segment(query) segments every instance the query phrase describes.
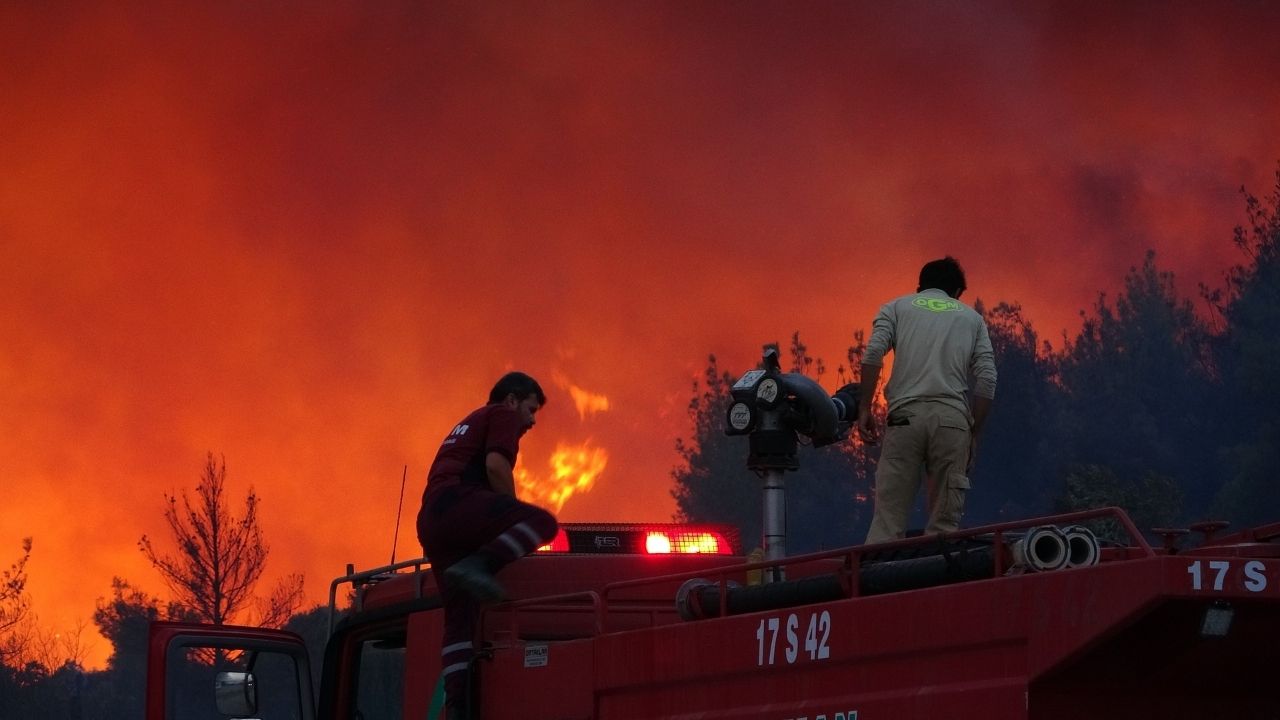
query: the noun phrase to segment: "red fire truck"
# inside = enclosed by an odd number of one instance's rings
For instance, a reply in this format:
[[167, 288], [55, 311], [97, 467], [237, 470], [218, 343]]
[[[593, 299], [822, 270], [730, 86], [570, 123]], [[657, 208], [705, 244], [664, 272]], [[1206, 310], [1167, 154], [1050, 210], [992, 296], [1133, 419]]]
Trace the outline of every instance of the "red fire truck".
[[[1173, 531], [1164, 547], [1149, 546], [1121, 510], [1106, 509], [968, 530], [946, 538], [923, 538], [753, 563], [728, 553], [735, 538], [720, 528], [568, 525], [552, 547], [512, 565], [500, 577], [513, 600], [488, 609], [479, 628], [480, 653], [473, 668], [476, 719], [752, 718], [762, 720], [868, 720], [882, 718], [1280, 718], [1280, 692], [1268, 681], [1280, 648], [1280, 523], [1217, 537], [1208, 525], [1193, 548], [1176, 549]], [[439, 717], [441, 612], [432, 576], [421, 560], [344, 575], [333, 582], [331, 596], [352, 585], [355, 601], [328, 641], [317, 688], [301, 637], [276, 630], [156, 623], [151, 630], [146, 720], [210, 717], [416, 719]], [[1129, 542], [1074, 546], [1068, 529], [1103, 522], [1129, 536]], [[222, 668], [207, 660], [217, 650]]]
[[[1280, 719], [1280, 692], [1270, 681], [1280, 650], [1280, 523], [1223, 535], [1221, 523], [1202, 523], [1193, 539], [1169, 529], [1153, 548], [1121, 509], [1110, 508], [969, 529], [956, 533], [786, 557], [783, 474], [796, 466], [796, 434], [820, 444], [837, 440], [857, 397], [846, 387], [831, 398], [803, 376], [782, 373], [770, 355], [734, 385], [726, 432], [750, 436], [748, 465], [763, 476], [764, 558], [738, 556], [734, 533], [724, 528], [632, 525], [566, 525], [552, 545], [504, 569], [499, 577], [512, 599], [482, 613], [472, 671], [471, 708], [476, 720], [826, 720], [1164, 718]], [[343, 575], [330, 586], [331, 610], [341, 588], [353, 590], [351, 607], [329, 635], [319, 675], [314, 675], [301, 637], [276, 630], [155, 623], [150, 635], [146, 720], [225, 718], [320, 720], [433, 720], [440, 716], [442, 610], [432, 576], [424, 559]]]

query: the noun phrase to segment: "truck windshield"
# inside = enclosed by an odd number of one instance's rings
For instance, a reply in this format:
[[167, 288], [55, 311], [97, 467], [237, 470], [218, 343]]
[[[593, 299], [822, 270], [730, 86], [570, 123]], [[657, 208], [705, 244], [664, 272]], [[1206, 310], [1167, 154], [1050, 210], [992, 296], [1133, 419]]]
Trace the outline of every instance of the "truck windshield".
[[166, 717], [175, 720], [224, 720], [230, 713], [238, 717], [269, 718], [285, 720], [303, 720], [303, 707], [310, 703], [310, 698], [302, 698], [299, 680], [299, 670], [295, 658], [282, 652], [252, 650], [248, 651], [206, 646], [187, 645], [186, 649], [171, 653], [167, 657], [166, 702], [168, 709]]

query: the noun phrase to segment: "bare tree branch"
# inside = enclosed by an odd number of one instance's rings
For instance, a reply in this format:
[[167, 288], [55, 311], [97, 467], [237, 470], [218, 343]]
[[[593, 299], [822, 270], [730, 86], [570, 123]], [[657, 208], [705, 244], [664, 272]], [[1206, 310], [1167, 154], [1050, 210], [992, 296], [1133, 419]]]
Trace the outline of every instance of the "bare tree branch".
[[281, 579], [268, 597], [259, 599], [257, 603], [260, 618], [257, 624], [263, 627], [281, 628], [288, 620], [301, 606], [304, 599], [303, 591], [304, 579], [301, 574], [292, 574]]
[[23, 622], [30, 609], [29, 597], [25, 592], [27, 578], [25, 567], [29, 559], [32, 546], [32, 538], [28, 537], [22, 540], [22, 556], [0, 575], [0, 664], [8, 664], [11, 658], [21, 655], [25, 651], [29, 638], [28, 628]]
[[269, 550], [262, 537], [257, 515], [258, 499], [251, 487], [246, 497], [243, 515], [232, 516], [225, 493], [226, 467], [224, 458], [216, 459], [210, 452], [193, 497], [184, 490], [180, 496], [167, 495], [164, 517], [175, 541], [177, 554], [162, 554], [145, 534], [139, 542], [140, 549], [161, 574], [179, 604], [190, 609], [199, 620], [214, 624], [226, 624], [251, 605], [259, 608], [265, 624], [280, 624], [300, 605], [302, 590], [302, 576], [289, 576], [264, 603], [255, 600], [253, 590], [263, 573]]

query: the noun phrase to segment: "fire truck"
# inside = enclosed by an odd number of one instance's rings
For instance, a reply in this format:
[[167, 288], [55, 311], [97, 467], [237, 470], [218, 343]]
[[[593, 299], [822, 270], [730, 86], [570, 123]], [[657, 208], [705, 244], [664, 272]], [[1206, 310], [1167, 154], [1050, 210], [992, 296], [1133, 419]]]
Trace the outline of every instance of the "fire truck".
[[[793, 466], [796, 434], [821, 442], [837, 438], [847, 404], [766, 363], [736, 383], [728, 431], [750, 436], [751, 464], [764, 478], [764, 553], [744, 557], [734, 529], [722, 526], [565, 524], [553, 543], [501, 571], [509, 600], [486, 608], [478, 626], [469, 705], [475, 720], [594, 720], [719, 719], [782, 720], [1178, 718], [1280, 718], [1280, 692], [1269, 680], [1280, 653], [1280, 523], [1226, 533], [1223, 522], [1156, 531], [1151, 542], [1118, 507], [967, 528], [959, 532], [794, 556], [785, 555], [783, 473]], [[145, 720], [204, 718], [419, 720], [442, 717], [440, 597], [426, 558], [358, 571], [353, 568], [330, 585], [330, 608], [347, 595], [351, 605], [331, 630], [322, 658], [309, 658], [301, 636], [279, 630], [157, 622], [150, 629]]]

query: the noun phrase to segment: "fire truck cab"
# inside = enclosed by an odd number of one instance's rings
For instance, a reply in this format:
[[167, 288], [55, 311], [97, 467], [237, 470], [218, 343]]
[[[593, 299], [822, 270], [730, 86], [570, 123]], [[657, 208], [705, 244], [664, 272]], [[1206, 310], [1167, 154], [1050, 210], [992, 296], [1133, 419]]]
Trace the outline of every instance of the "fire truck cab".
[[[1280, 695], [1270, 683], [1280, 646], [1280, 523], [1220, 536], [1219, 525], [1203, 525], [1199, 537], [1166, 530], [1164, 546], [1151, 547], [1121, 510], [1110, 508], [965, 530], [959, 533], [752, 563], [733, 553], [736, 539], [722, 528], [569, 525], [553, 545], [506, 568], [499, 576], [513, 600], [486, 609], [478, 630], [473, 693], [473, 717], [488, 720], [523, 718], [568, 719], [747, 718], [762, 720], [868, 720], [884, 718], [1280, 718]], [[440, 716], [441, 610], [425, 559], [340, 576], [331, 587], [331, 598], [350, 585], [352, 604], [329, 636], [320, 671], [314, 675], [300, 636], [273, 630], [157, 623], [151, 629], [146, 720], [205, 718], [433, 719]], [[1125, 540], [1075, 541], [1088, 526]]]

